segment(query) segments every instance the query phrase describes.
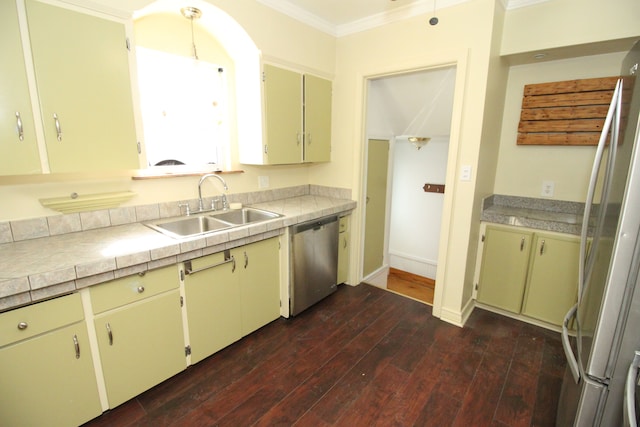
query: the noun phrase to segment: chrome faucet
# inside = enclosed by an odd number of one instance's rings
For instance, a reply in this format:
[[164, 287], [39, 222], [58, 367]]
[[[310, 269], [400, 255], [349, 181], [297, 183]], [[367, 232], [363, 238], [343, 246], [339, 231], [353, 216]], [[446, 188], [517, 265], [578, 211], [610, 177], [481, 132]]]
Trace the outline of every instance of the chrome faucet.
[[[204, 209], [201, 188], [202, 183], [209, 177], [214, 177], [218, 179], [223, 185], [225, 191], [227, 191], [228, 187], [225, 181], [222, 177], [218, 175], [213, 173], [209, 173], [202, 176], [199, 181], [198, 185], [199, 211], [203, 211]], [[227, 208], [226, 207], [226, 195], [223, 194], [223, 209]]]

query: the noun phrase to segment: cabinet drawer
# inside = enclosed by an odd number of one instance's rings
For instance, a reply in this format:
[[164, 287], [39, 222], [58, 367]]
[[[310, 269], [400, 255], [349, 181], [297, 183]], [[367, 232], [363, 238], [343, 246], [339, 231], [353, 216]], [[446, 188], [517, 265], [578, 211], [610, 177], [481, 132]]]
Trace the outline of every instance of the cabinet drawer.
[[81, 299], [79, 294], [73, 294], [61, 297], [10, 311], [0, 315], [0, 347], [55, 329], [80, 321], [84, 316]]
[[92, 287], [90, 289], [91, 300], [94, 313], [98, 313], [144, 299], [151, 296], [159, 294], [172, 289], [178, 288], [179, 284], [178, 269], [174, 266], [167, 267], [125, 277]]

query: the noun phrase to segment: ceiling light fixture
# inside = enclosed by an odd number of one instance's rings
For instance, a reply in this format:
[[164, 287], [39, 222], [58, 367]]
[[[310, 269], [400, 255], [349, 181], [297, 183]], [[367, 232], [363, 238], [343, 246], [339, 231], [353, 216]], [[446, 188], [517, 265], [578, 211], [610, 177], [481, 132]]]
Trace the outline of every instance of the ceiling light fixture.
[[431, 138], [425, 137], [409, 137], [408, 140], [410, 142], [415, 146], [417, 150], [419, 150], [430, 141]]
[[193, 7], [185, 7], [180, 9], [181, 14], [186, 18], [190, 20], [191, 24], [191, 34], [192, 48], [193, 58], [197, 60], [199, 59], [197, 53], [196, 47], [194, 39], [194, 31], [193, 20], [198, 19], [203, 15], [200, 9]]

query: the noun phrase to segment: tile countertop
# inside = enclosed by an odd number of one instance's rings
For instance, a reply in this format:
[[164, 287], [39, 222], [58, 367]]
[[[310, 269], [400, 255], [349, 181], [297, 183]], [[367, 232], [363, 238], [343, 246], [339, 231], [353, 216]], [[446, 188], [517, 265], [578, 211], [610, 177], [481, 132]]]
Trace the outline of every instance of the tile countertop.
[[184, 239], [175, 239], [153, 230], [142, 223], [135, 223], [15, 242], [0, 244], [0, 257], [2, 264], [0, 271], [0, 311], [63, 294], [128, 275], [198, 257], [282, 234], [285, 227], [329, 215], [347, 212], [356, 207], [356, 201], [313, 195], [300, 196], [254, 204], [250, 206], [285, 215], [279, 218], [250, 225], [235, 227], [201, 236]]
[[584, 209], [584, 203], [522, 197], [498, 195], [491, 195], [483, 200], [481, 220], [486, 222], [525, 227], [535, 229], [578, 235], [580, 234], [582, 225], [582, 213]]

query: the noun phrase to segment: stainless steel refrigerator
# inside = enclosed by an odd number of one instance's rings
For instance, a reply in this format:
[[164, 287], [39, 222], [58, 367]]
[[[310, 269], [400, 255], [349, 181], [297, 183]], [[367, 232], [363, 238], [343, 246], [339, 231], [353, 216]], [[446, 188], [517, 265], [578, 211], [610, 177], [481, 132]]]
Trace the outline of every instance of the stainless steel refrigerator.
[[[635, 426], [635, 407], [633, 393], [628, 394], [629, 403], [625, 405], [625, 385], [636, 351], [640, 349], [640, 280], [638, 276], [640, 264], [640, 145], [639, 119], [640, 109], [640, 82], [636, 82], [640, 57], [640, 42], [637, 42], [625, 58], [596, 152], [583, 218], [577, 304], [567, 313], [563, 327], [563, 345], [567, 359], [567, 370], [563, 382], [557, 416], [557, 426], [593, 426], [614, 427], [629, 423]], [[628, 388], [632, 393], [637, 382], [632, 369]], [[624, 407], [630, 405], [632, 419], [625, 421]], [[569, 334], [576, 330], [575, 338]]]

